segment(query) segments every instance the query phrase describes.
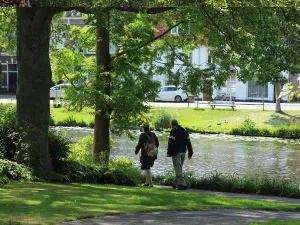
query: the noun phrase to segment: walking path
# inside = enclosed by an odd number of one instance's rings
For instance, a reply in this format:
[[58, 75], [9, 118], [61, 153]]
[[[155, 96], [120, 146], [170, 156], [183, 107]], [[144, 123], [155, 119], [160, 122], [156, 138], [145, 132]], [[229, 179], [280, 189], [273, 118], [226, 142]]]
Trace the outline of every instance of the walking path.
[[[300, 220], [300, 212], [281, 212], [283, 211], [276, 212], [272, 211], [252, 210], [230, 209], [207, 209], [209, 210], [197, 211], [187, 211], [165, 212], [161, 212], [145, 213], [125, 215], [100, 217], [81, 220], [68, 222], [61, 224], [64, 225], [126, 225], [128, 224], [133, 225], [149, 224], [154, 225], [233, 225], [245, 225], [251, 222], [264, 222], [274, 220]], [[217, 192], [199, 190], [189, 189], [188, 192], [208, 195], [225, 196], [235, 198], [245, 198], [255, 200], [260, 200], [276, 202], [282, 202], [294, 204], [299, 204], [300, 208], [300, 199], [296, 199], [268, 196], [264, 196], [241, 194]], [[154, 186], [157, 188], [169, 188], [171, 187], [159, 186]]]

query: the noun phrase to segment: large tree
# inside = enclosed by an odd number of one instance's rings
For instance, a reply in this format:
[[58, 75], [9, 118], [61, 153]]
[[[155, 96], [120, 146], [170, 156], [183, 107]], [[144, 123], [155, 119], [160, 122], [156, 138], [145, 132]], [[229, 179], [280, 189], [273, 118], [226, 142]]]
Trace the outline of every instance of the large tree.
[[[79, 2], [75, 1], [39, 1], [31, 0], [30, 3], [33, 8], [17, 8], [17, 29], [19, 76], [17, 98], [17, 116], [20, 141], [18, 146], [19, 154], [19, 161], [26, 161], [35, 168], [51, 170], [52, 166], [49, 159], [48, 142], [47, 138], [49, 113], [49, 88], [51, 77], [51, 72], [49, 60], [49, 49], [50, 23], [53, 16], [57, 13], [67, 9], [57, 8], [39, 8], [39, 6], [78, 6]], [[225, 2], [220, 3], [209, 3], [210, 7], [204, 7], [204, 2], [192, 2], [192, 7], [179, 8], [175, 11], [165, 16], [166, 28], [181, 24], [184, 28], [181, 33], [184, 36], [176, 37], [171, 35], [154, 45], [168, 52], [169, 63], [185, 56], [187, 51], [193, 47], [202, 43], [205, 37], [209, 37], [209, 45], [213, 47], [212, 53], [216, 61], [224, 71], [230, 71], [230, 65], [238, 66], [247, 60], [252, 60], [253, 65], [264, 60], [255, 58], [255, 52], [252, 48], [252, 42], [260, 41], [257, 30], [252, 27], [253, 22], [251, 15], [251, 11], [247, 8], [243, 11], [235, 1], [229, 4]], [[119, 101], [112, 101], [109, 95], [110, 79], [115, 79], [122, 88], [124, 96], [129, 89], [131, 82], [125, 83], [112, 73], [112, 64], [117, 68], [127, 68], [122, 72], [132, 71], [128, 76], [124, 76], [125, 80], [137, 75], [144, 76], [144, 72], [135, 73], [137, 64], [128, 63], [133, 56], [133, 61], [143, 59], [148, 56], [140, 54], [140, 51], [149, 51], [151, 41], [156, 39], [152, 37], [134, 38], [129, 43], [119, 37], [119, 41], [123, 41], [119, 50], [114, 57], [110, 58], [107, 52], [109, 43], [107, 39], [110, 31], [105, 25], [98, 27], [98, 42], [99, 52], [97, 71], [95, 79], [99, 81], [94, 83], [102, 90], [94, 90], [103, 97], [95, 100], [100, 110], [97, 110], [99, 121], [106, 125], [106, 130], [98, 135], [105, 141], [100, 145], [100, 151], [108, 151], [108, 144], [107, 135], [111, 110], [118, 104], [123, 104]], [[143, 7], [153, 3], [132, 1], [135, 5], [125, 1], [123, 7], [116, 7], [119, 11], [140, 12], [154, 14], [158, 12], [169, 10], [162, 7], [148, 9]], [[285, 19], [295, 26], [298, 10], [288, 10], [283, 13]], [[184, 50], [183, 52], [169, 51], [172, 45]], [[139, 30], [137, 26], [131, 34], [132, 38], [139, 35]], [[279, 36], [275, 34], [275, 46], [281, 43]], [[241, 73], [240, 79], [249, 78], [249, 73]], [[84, 1], [91, 6], [96, 6], [96, 1]], [[108, 21], [108, 13], [100, 14], [104, 20]], [[124, 107], [135, 102], [125, 100]], [[136, 93], [143, 93], [143, 83]], [[283, 53], [294, 52], [292, 48], [283, 48], [290, 50]], [[213, 80], [224, 80], [218, 76], [215, 76]], [[298, 63], [293, 57], [288, 62]], [[102, 6], [107, 7], [107, 2], [100, 2]], [[119, 119], [124, 120], [123, 114], [119, 114]], [[185, 4], [189, 7], [189, 3], [182, 2], [179, 4]], [[245, 41], [251, 44], [244, 46]], [[219, 73], [228, 76], [229, 73]], [[255, 1], [254, 6], [260, 3]], [[259, 52], [264, 48], [259, 47]], [[246, 60], [238, 60], [242, 57]], [[266, 16], [267, 25], [269, 20]], [[287, 26], [293, 29], [294, 26]], [[173, 71], [169, 71], [173, 76]], [[114, 5], [111, 1], [110, 6]], [[169, 64], [166, 69], [170, 68]]]

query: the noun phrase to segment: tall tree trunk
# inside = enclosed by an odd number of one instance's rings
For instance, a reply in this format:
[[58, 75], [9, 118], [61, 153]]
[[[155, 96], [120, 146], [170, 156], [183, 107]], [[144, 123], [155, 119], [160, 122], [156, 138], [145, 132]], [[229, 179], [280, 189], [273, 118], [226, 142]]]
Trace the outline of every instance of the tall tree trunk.
[[17, 147], [17, 158], [18, 162], [27, 164], [36, 169], [53, 170], [48, 144], [49, 114], [50, 116], [49, 90], [52, 76], [51, 71], [49, 55], [50, 24], [54, 14], [50, 8], [21, 8], [17, 7], [17, 42], [18, 78], [17, 101], [17, 129], [19, 137], [19, 143]]
[[281, 88], [281, 84], [280, 83], [276, 83], [274, 84], [275, 88], [275, 93], [276, 99], [275, 112], [282, 112], [281, 107], [281, 105], [280, 102], [282, 100], [277, 97], [280, 95]]
[[[106, 165], [108, 164], [110, 151], [110, 117], [111, 111], [109, 108], [109, 106], [104, 103], [98, 98], [96, 104], [96, 110], [94, 128], [94, 154], [96, 161], [103, 163]], [[96, 83], [96, 87], [100, 89], [104, 94], [110, 96], [111, 94], [111, 89], [110, 85], [111, 81], [111, 77], [110, 73], [111, 69], [111, 62], [109, 50], [109, 32], [106, 26], [100, 27], [98, 26], [96, 35], [97, 41], [96, 52], [97, 70]]]

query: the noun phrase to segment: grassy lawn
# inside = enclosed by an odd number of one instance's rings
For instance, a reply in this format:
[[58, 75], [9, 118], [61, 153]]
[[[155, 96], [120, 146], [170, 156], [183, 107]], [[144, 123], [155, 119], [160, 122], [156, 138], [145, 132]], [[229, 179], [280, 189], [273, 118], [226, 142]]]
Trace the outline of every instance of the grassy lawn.
[[84, 121], [85, 122], [88, 124], [92, 122], [94, 122], [94, 118], [93, 111], [92, 109], [85, 109], [81, 112], [72, 111], [68, 111], [68, 109], [64, 107], [60, 108], [53, 108], [52, 104], [50, 108], [50, 113], [55, 122], [56, 123], [64, 121], [70, 118], [72, 118], [78, 122]]
[[200, 210], [218, 208], [225, 208], [248, 209], [283, 211], [300, 211], [299, 205], [249, 200], [245, 199], [237, 199], [196, 194], [192, 193], [174, 191], [173, 189], [142, 188], [138, 187], [131, 187], [108, 185], [74, 184], [32, 183], [13, 182], [0, 190], [0, 225], [5, 221], [18, 222], [24, 224], [51, 224], [80, 218], [131, 213], [173, 210]]
[[[149, 115], [154, 115], [159, 110], [166, 110], [172, 117], [177, 119], [182, 126], [194, 129], [199, 131], [214, 132], [228, 133], [231, 129], [241, 125], [247, 116], [253, 121], [255, 122], [257, 128], [265, 128], [271, 130], [277, 127], [286, 125], [289, 126], [296, 122], [290, 117], [300, 115], [300, 112], [296, 111], [284, 111], [289, 115], [278, 114], [273, 111], [269, 111], [241, 109], [233, 111], [230, 109], [220, 109], [210, 110], [212, 109], [174, 108], [169, 107], [163, 108], [156, 107], [151, 109]], [[94, 120], [94, 116], [90, 113], [93, 110], [85, 110], [82, 112], [69, 112], [64, 108], [51, 108], [51, 113], [56, 123], [65, 120], [70, 116], [79, 122], [84, 121], [88, 124]], [[220, 123], [220, 125], [216, 124]]]

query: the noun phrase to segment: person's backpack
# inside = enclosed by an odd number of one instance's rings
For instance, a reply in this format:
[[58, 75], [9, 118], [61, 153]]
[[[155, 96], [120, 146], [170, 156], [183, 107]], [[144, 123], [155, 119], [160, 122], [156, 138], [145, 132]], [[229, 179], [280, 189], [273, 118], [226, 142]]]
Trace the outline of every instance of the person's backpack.
[[145, 148], [146, 154], [147, 152], [148, 157], [156, 157], [158, 154], [158, 148], [156, 146], [156, 142], [153, 134], [150, 136], [149, 134], [145, 133], [148, 139], [145, 144], [144, 146]]

